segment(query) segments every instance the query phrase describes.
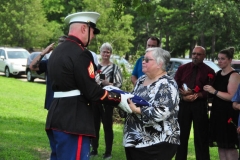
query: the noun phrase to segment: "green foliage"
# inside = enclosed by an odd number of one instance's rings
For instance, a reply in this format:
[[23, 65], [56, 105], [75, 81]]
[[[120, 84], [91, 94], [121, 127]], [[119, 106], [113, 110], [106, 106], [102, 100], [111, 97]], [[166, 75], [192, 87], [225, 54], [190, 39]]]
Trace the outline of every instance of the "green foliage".
[[42, 5], [43, 3], [44, 8], [43, 8], [47, 16], [48, 21], [56, 21], [61, 24], [63, 23], [63, 19], [69, 14], [73, 12], [82, 11], [84, 7], [82, 0], [42, 0]]
[[112, 43], [114, 50], [114, 54], [121, 55], [141, 55], [145, 49], [146, 45], [146, 41], [149, 36], [157, 36], [161, 41], [161, 47], [171, 52], [172, 57], [184, 57], [191, 52], [192, 48], [196, 45], [203, 45], [207, 50], [207, 57], [213, 59], [216, 53], [220, 50], [231, 46], [235, 46], [237, 52], [240, 48], [240, 40], [238, 36], [240, 33], [240, 2], [229, 0], [224, 1], [212, 0], [210, 1], [198, 0], [173, 1], [165, 0], [87, 0], [23, 0], [19, 1], [11, 0], [1, 0], [0, 9], [0, 19], [1, 23], [0, 28], [2, 32], [0, 32], [0, 46], [18, 46], [26, 48], [37, 48], [45, 47], [52, 42], [56, 42], [59, 36], [68, 33], [68, 25], [62, 21], [68, 14], [81, 11], [98, 11], [101, 15], [97, 25], [102, 34], [96, 36], [88, 47], [97, 53], [102, 43], [107, 42]]
[[[51, 32], [50, 26], [48, 22], [45, 17], [45, 13], [41, 4], [41, 0], [34, 0], [36, 1], [28, 0], [17, 1], [13, 0], [2, 0], [0, 6], [0, 19], [1, 21], [0, 30], [5, 31], [0, 33], [0, 45], [16, 46], [25, 47], [23, 48], [37, 47], [45, 45], [47, 40], [52, 37], [54, 32]], [[54, 26], [57, 27], [57, 25]]]
[[96, 36], [96, 38], [92, 40], [91, 45], [89, 45], [89, 49], [95, 51], [96, 53], [98, 52], [100, 47], [103, 43], [108, 42], [113, 46], [113, 54], [122, 56], [129, 52], [129, 51], [132, 46], [133, 45], [129, 42], [134, 39], [133, 34], [133, 30], [131, 26], [132, 22], [133, 16], [129, 15], [125, 15], [120, 18], [122, 19], [117, 20], [110, 14], [114, 11], [113, 5], [113, 1], [111, 0], [94, 0], [88, 1], [90, 0], [85, 0], [83, 1], [86, 7], [85, 10], [95, 11], [100, 13], [100, 17], [97, 23], [98, 29], [99, 27], [101, 32], [100, 34]]
[[[239, 40], [238, 36], [240, 31], [240, 11], [239, 13], [240, 4], [236, 1], [222, 1], [214, 0], [210, 1], [198, 0], [194, 1], [190, 0], [180, 1], [156, 0], [149, 1], [147, 0], [137, 0], [133, 1], [123, 0], [114, 0], [116, 10], [115, 11], [116, 19], [127, 13], [133, 14], [136, 17], [133, 23], [136, 39], [133, 41], [134, 47], [131, 52], [133, 54], [139, 53], [136, 50], [145, 48], [142, 42], [142, 38], [148, 37], [145, 35], [157, 35], [160, 39], [162, 43], [161, 46], [165, 49], [171, 52], [172, 57], [185, 57], [185, 53], [190, 53], [192, 49], [195, 45], [203, 45], [207, 50], [207, 56], [213, 58], [215, 54], [215, 52], [227, 47], [234, 46], [238, 51], [239, 47]], [[145, 25], [146, 27], [141, 27]]]

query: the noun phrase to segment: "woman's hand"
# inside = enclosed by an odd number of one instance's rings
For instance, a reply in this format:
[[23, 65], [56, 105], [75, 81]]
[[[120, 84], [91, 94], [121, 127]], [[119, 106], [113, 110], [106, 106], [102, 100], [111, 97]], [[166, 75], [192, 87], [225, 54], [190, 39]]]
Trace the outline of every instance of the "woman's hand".
[[141, 114], [141, 112], [140, 107], [137, 107], [129, 98], [128, 101], [130, 108], [131, 109], [133, 113], [137, 114]]
[[240, 127], [237, 128], [237, 133], [240, 134]]
[[236, 102], [233, 102], [233, 106], [232, 104], [233, 108], [233, 109], [238, 110], [240, 110], [240, 103]]
[[105, 80], [101, 80], [101, 84], [104, 86], [110, 85], [109, 81], [106, 79]]
[[210, 85], [205, 85], [203, 88], [203, 90], [208, 92], [212, 94], [214, 94], [216, 90]]

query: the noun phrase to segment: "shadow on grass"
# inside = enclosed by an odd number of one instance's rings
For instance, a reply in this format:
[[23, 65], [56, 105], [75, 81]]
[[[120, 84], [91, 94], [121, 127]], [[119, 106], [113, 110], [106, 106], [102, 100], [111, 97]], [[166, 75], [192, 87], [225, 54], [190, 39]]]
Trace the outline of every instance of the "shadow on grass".
[[44, 160], [48, 159], [50, 154], [50, 150], [47, 136], [44, 129], [46, 125], [42, 122], [40, 122], [35, 120], [23, 118], [18, 118], [0, 117], [0, 159], [3, 160]]
[[[3, 160], [48, 160], [50, 153], [50, 149], [48, 140], [47, 136], [45, 132], [45, 123], [41, 121], [37, 121], [29, 118], [9, 117], [5, 116], [0, 116], [0, 159]], [[125, 155], [124, 148], [122, 145], [122, 125], [114, 124], [114, 138], [112, 156], [113, 154], [113, 159], [120, 160], [126, 160]], [[103, 130], [101, 126], [99, 146], [99, 156], [94, 159], [98, 160], [102, 159], [102, 155], [105, 150], [105, 143], [103, 137]]]
[[26, 75], [18, 75], [14, 76], [16, 75], [13, 76], [13, 75], [9, 77], [6, 77], [4, 73], [0, 73], [1, 78], [2, 77], [5, 77], [7, 79], [16, 79], [29, 83], [35, 83], [42, 84], [46, 84], [46, 81], [41, 79], [36, 78], [34, 81], [35, 82], [28, 82], [27, 79]]

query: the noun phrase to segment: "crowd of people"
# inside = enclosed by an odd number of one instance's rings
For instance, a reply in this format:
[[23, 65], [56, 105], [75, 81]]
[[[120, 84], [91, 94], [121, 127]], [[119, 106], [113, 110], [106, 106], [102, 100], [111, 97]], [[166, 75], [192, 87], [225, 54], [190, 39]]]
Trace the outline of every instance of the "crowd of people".
[[[156, 37], [148, 37], [146, 45], [146, 51], [136, 62], [131, 79], [135, 89], [130, 93], [120, 90], [123, 82], [121, 68], [109, 60], [114, 50], [110, 42], [103, 43], [100, 49], [101, 61], [97, 62], [96, 54], [86, 48], [94, 37], [101, 32], [96, 25], [100, 14], [96, 12], [77, 12], [66, 17], [65, 22], [69, 24], [69, 34], [59, 38], [59, 43], [54, 49], [54, 44], [50, 44], [45, 50], [30, 63], [30, 70], [36, 70], [39, 74], [45, 72], [47, 76], [45, 107], [48, 111], [46, 123], [46, 131], [51, 149], [51, 160], [63, 160], [68, 159], [87, 160], [98, 155], [99, 137], [101, 123], [103, 124], [105, 148], [102, 159], [111, 159], [114, 135], [113, 126], [113, 110], [116, 106], [124, 112], [123, 144], [125, 151], [126, 160], [173, 160], [187, 160], [188, 150], [188, 142], [191, 129], [193, 125], [195, 154], [197, 160], [210, 160], [209, 147], [218, 147], [219, 160], [236, 160], [240, 157], [238, 151], [240, 140], [240, 118], [239, 114], [240, 106], [240, 75], [230, 66], [234, 53], [233, 47], [221, 50], [218, 54], [218, 64], [221, 69], [217, 73], [202, 61], [206, 58], [206, 49], [201, 46], [196, 46], [191, 53], [192, 62], [179, 66], [174, 78], [167, 74], [167, 68], [171, 57], [170, 52], [160, 48], [160, 40]], [[142, 104], [135, 103], [134, 97], [138, 97], [146, 103]], [[43, 56], [52, 51], [49, 60], [42, 60]], [[105, 87], [110, 85], [116, 87], [118, 91], [113, 90], [109, 91]], [[211, 97], [212, 105], [210, 115], [208, 103]]]

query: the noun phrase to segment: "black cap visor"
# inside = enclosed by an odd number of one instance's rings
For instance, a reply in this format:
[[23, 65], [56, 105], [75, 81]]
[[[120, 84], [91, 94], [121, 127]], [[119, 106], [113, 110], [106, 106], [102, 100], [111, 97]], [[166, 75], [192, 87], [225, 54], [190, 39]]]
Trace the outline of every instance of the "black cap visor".
[[100, 30], [98, 28], [94, 28], [94, 32], [93, 32], [95, 35], [100, 33]]
[[88, 23], [90, 27], [94, 29], [94, 33], [93, 31], [94, 34], [99, 34], [100, 32], [100, 31], [97, 27], [96, 29], [96, 24], [91, 22]]
[[94, 29], [94, 32], [93, 32], [95, 35], [100, 33], [100, 31], [97, 27], [96, 29], [96, 24], [91, 22], [86, 22], [76, 21], [69, 24], [69, 25], [73, 23], [82, 23], [89, 24], [87, 25]]

